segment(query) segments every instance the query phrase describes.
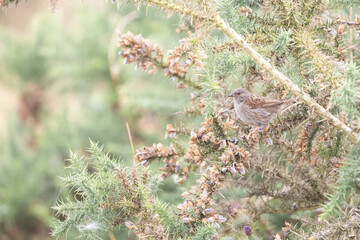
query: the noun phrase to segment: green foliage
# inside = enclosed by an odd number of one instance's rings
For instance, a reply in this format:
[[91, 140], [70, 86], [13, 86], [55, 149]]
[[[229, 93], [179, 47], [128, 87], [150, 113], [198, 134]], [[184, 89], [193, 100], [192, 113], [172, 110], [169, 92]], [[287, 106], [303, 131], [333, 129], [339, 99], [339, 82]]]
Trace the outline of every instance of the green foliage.
[[328, 1], [331, 5], [336, 6], [341, 6], [345, 7], [352, 6], [356, 6], [359, 2], [356, 0], [325, 0]]
[[298, 64], [299, 64], [297, 58], [293, 57], [294, 56], [290, 56], [286, 58], [287, 60], [284, 64], [280, 66], [279, 70], [291, 78], [293, 82], [294, 83], [300, 87], [303, 87], [304, 84], [306, 84], [306, 82], [303, 78], [303, 77], [299, 71]]
[[[164, 69], [196, 75], [192, 78], [201, 86], [193, 90], [191, 102], [203, 116], [207, 117], [198, 129], [189, 124], [190, 129], [185, 128], [173, 129], [172, 125], [167, 126], [167, 135], [190, 135], [189, 150], [168, 154], [161, 144], [139, 150], [135, 154], [135, 158], [144, 164], [148, 164], [148, 159], [159, 158], [165, 162], [165, 166], [160, 170], [170, 175], [175, 174], [182, 176], [190, 174], [199, 169], [201, 177], [189, 192], [183, 192], [184, 203], [178, 206], [179, 218], [184, 224], [179, 223], [174, 215], [165, 214], [169, 206], [155, 200], [155, 208], [144, 209], [149, 213], [159, 212], [159, 221], [150, 221], [166, 231], [172, 238], [187, 236], [192, 239], [210, 239], [234, 229], [228, 224], [221, 225], [225, 230], [221, 232], [215, 229], [230, 218], [236, 218], [238, 214], [220, 207], [224, 202], [214, 196], [223, 189], [226, 174], [231, 172], [229, 181], [237, 186], [248, 190], [249, 199], [243, 201], [248, 215], [255, 216], [267, 215], [269, 220], [277, 226], [266, 227], [261, 225], [260, 219], [255, 219], [252, 226], [262, 228], [253, 235], [264, 234], [266, 228], [270, 231], [279, 231], [287, 220], [291, 220], [300, 225], [306, 217], [311, 217], [312, 209], [318, 208], [330, 191], [329, 186], [337, 177], [328, 174], [334, 171], [334, 167], [326, 161], [340, 158], [347, 153], [348, 148], [342, 148], [344, 139], [341, 135], [334, 133], [334, 129], [312, 112], [307, 96], [302, 98], [309, 107], [300, 106], [297, 102], [293, 111], [301, 114], [286, 113], [274, 122], [270, 131], [262, 133], [258, 139], [254, 138], [248, 133], [249, 129], [231, 120], [237, 118], [228, 111], [231, 106], [226, 97], [229, 90], [241, 86], [264, 95], [271, 93], [274, 98], [283, 99], [292, 98], [289, 88], [297, 95], [305, 93], [312, 97], [315, 102], [333, 112], [338, 118], [343, 111], [349, 116], [344, 122], [353, 128], [358, 113], [357, 106], [358, 78], [357, 67], [351, 63], [358, 57], [351, 56], [350, 63], [342, 60], [349, 58], [340, 49], [346, 37], [340, 31], [335, 37], [331, 28], [335, 27], [334, 21], [320, 22], [321, 18], [328, 16], [322, 11], [329, 6], [321, 0], [302, 1], [276, 0], [262, 1], [263, 6], [255, 4], [256, 1], [227, 1], [217, 2], [213, 6], [211, 2], [173, 1], [163, 2], [149, 0], [142, 3], [159, 5], [160, 9], [170, 13], [177, 12], [186, 17], [185, 31], [190, 35], [181, 41], [191, 43], [190, 51], [181, 44], [177, 51], [182, 60], [182, 51], [196, 55], [201, 51], [205, 51], [207, 57], [202, 60], [200, 74], [190, 71], [192, 62], [180, 65], [179, 69], [171, 69], [175, 61], [165, 62], [160, 64]], [[290, 83], [281, 85], [274, 83], [275, 73], [271, 76], [256, 64], [258, 52], [274, 66], [284, 72], [303, 92], [299, 93]], [[151, 61], [142, 61], [142, 57], [151, 59], [152, 48], [145, 44], [144, 51], [140, 48], [143, 42], [130, 39], [119, 39], [121, 51], [132, 51], [124, 47], [135, 44], [138, 51], [130, 54], [121, 54], [134, 61], [151, 64]], [[232, 37], [232, 30], [241, 34], [257, 53], [250, 49], [246, 53], [233, 41], [242, 42], [240, 38]], [[352, 191], [354, 182], [341, 181], [346, 167], [340, 170], [339, 189], [347, 194]], [[128, 225], [140, 237], [144, 235], [143, 222], [147, 217], [134, 219], [136, 228]], [[231, 28], [228, 33], [221, 26], [220, 16]], [[121, 210], [129, 214], [118, 216], [119, 221], [127, 221], [131, 211]], [[81, 197], [85, 205], [89, 198], [99, 198], [88, 193]], [[340, 199], [335, 192], [333, 206], [347, 199]], [[223, 33], [212, 30], [211, 19], [216, 27], [222, 29]], [[179, 149], [185, 149], [182, 142], [175, 142]], [[336, 105], [334, 109], [328, 104], [331, 98]], [[152, 200], [147, 199], [142, 204], [147, 207]], [[226, 217], [211, 212], [220, 210]], [[100, 188], [94, 183], [89, 184], [95, 186], [92, 192]], [[73, 216], [80, 213], [69, 212], [65, 214]], [[341, 61], [348, 70], [344, 73]], [[166, 108], [160, 102], [154, 105]], [[141, 102], [134, 101], [134, 108]], [[241, 235], [239, 228], [234, 235]], [[251, 161], [247, 162], [243, 160], [251, 157]], [[111, 217], [105, 221], [114, 222]], [[177, 161], [180, 157], [187, 161]], [[214, 201], [218, 201], [218, 206], [214, 206]], [[161, 238], [161, 230], [156, 237]], [[148, 96], [146, 91], [140, 95]], [[233, 151], [239, 151], [235, 157]], [[131, 216], [137, 216], [136, 210]], [[151, 53], [144, 57], [144, 52]], [[95, 205], [102, 205], [98, 200]], [[99, 222], [98, 217], [91, 217]], [[183, 171], [185, 162], [187, 170]], [[350, 175], [355, 178], [356, 172]], [[152, 198], [145, 194], [144, 198]], [[342, 81], [344, 75], [347, 81]], [[231, 183], [229, 188], [235, 187]], [[333, 207], [329, 211], [333, 213]]]
[[320, 216], [320, 219], [324, 220], [330, 217], [337, 217], [343, 215], [341, 210], [344, 204], [346, 204], [348, 200], [355, 192], [355, 187], [359, 180], [360, 174], [359, 158], [360, 154], [360, 150], [359, 145], [355, 145], [352, 151], [346, 158], [347, 160], [344, 166], [342, 167], [337, 180], [337, 184], [334, 188], [334, 192], [328, 196], [328, 201], [323, 207], [324, 210]]
[[281, 29], [278, 35], [273, 36], [273, 50], [281, 54], [285, 54], [286, 55], [288, 54], [291, 41], [293, 41], [291, 37], [292, 35], [292, 30], [287, 30]]
[[[316, 239], [331, 238], [324, 235], [330, 228], [333, 239], [340, 239], [358, 228], [358, 220], [353, 218], [355, 210], [350, 213], [343, 209], [356, 207], [360, 197], [355, 191], [360, 171], [357, 165], [358, 145], [352, 146], [347, 136], [339, 133], [327, 118], [322, 119], [312, 108], [307, 95], [303, 103], [292, 95], [307, 94], [316, 102], [352, 129], [359, 128], [359, 58], [356, 39], [349, 39], [345, 31], [359, 32], [358, 24], [340, 23], [354, 16], [347, 16], [337, 23], [335, 15], [344, 9], [331, 7], [341, 6], [347, 8], [357, 1], [288, 0], [164, 1], [141, 0], [132, 2], [139, 4], [140, 13], [134, 13], [132, 8], [120, 7], [126, 17], [119, 21], [117, 9], [111, 3], [106, 10], [88, 9], [74, 15], [75, 24], [62, 32], [60, 22], [39, 17], [28, 39], [20, 39], [4, 29], [0, 33], [4, 43], [0, 48], [3, 61], [1, 79], [11, 75], [22, 83], [35, 82], [46, 90], [53, 86], [56, 97], [68, 91], [81, 93], [80, 108], [72, 108], [74, 104], [60, 111], [64, 116], [59, 116], [43, 109], [42, 132], [27, 130], [40, 146], [36, 154], [19, 144], [4, 147], [7, 159], [2, 165], [6, 172], [0, 180], [4, 194], [0, 193], [0, 220], [7, 225], [17, 221], [22, 215], [49, 220], [49, 211], [44, 211], [39, 199], [47, 193], [59, 191], [54, 181], [48, 181], [49, 188], [38, 188], [37, 183], [53, 176], [55, 171], [49, 174], [45, 171], [52, 164], [45, 161], [47, 156], [55, 161], [54, 166], [63, 164], [59, 161], [68, 145], [76, 149], [83, 149], [87, 137], [106, 144], [111, 153], [118, 153], [131, 160], [131, 152], [122, 122], [129, 122], [136, 145], [162, 140], [163, 132], [158, 131], [168, 123], [167, 134], [175, 147], [175, 154], [167, 155], [168, 148], [161, 147], [156, 158], [166, 163], [160, 171], [180, 176], [185, 183], [182, 188], [169, 177], [161, 187], [164, 193], [158, 193], [158, 177], [148, 177], [147, 169], [141, 166], [126, 167], [128, 161], [112, 157], [96, 144], [92, 144], [86, 156], [82, 158], [72, 153], [70, 161], [70, 175], [64, 178], [67, 187], [71, 189], [67, 200], [62, 200], [55, 208], [59, 218], [54, 225], [53, 234], [59, 236], [75, 230], [82, 239], [100, 239], [109, 231], [121, 231], [125, 226], [141, 238], [145, 236], [155, 239], [211, 239], [228, 235], [245, 237], [241, 228], [251, 220], [254, 238], [279, 232], [287, 221], [294, 225], [285, 225], [297, 236], [310, 236]], [[159, 74], [151, 78], [139, 72], [133, 73], [133, 66], [118, 65], [114, 40], [114, 28], [120, 25], [121, 32], [130, 29], [163, 46], [164, 50], [173, 48], [178, 40], [189, 43], [189, 51], [193, 57], [172, 71], [185, 71], [195, 84], [188, 86], [190, 90], [171, 90], [175, 84]], [[251, 129], [240, 122], [232, 109], [232, 102], [225, 96], [236, 87], [243, 87], [258, 94], [278, 99], [295, 98], [296, 102], [271, 122], [269, 131], [265, 130], [255, 136], [249, 133]], [[270, 75], [255, 63], [258, 53], [292, 80], [302, 91], [289, 91], [289, 84], [277, 84], [275, 74]], [[186, 34], [175, 35], [173, 29], [179, 18], [175, 17], [162, 24], [164, 13], [158, 13], [159, 9], [170, 14], [180, 13]], [[258, 52], [248, 55], [234, 41], [231, 32], [236, 31]], [[314, 217], [314, 210], [322, 205], [327, 195], [329, 200], [324, 206], [322, 219], [340, 216], [339, 220], [325, 224]], [[21, 179], [11, 173], [11, 158], [15, 163], [15, 172], [30, 180], [25, 184], [19, 183]], [[137, 151], [134, 157], [152, 155], [154, 146]], [[188, 66], [198, 57], [202, 60], [196, 73]], [[13, 130], [11, 139], [17, 142], [23, 141], [24, 135]], [[232, 28], [229, 35], [221, 26], [220, 17]], [[195, 114], [173, 116], [182, 107]], [[179, 202], [181, 189], [188, 189], [182, 195], [184, 203], [175, 208], [173, 202]], [[145, 15], [157, 19], [149, 26]], [[169, 69], [174, 62], [164, 62], [162, 67]], [[349, 231], [340, 232], [342, 226], [349, 226]], [[129, 19], [134, 20], [127, 26], [121, 26]], [[18, 193], [10, 193], [12, 188], [20, 189]], [[160, 9], [147, 8], [157, 4]], [[26, 168], [34, 169], [33, 173], [26, 172]], [[358, 14], [358, 9], [353, 9], [353, 15]], [[28, 196], [32, 203], [23, 201]], [[263, 224], [263, 218], [267, 219], [269, 224]], [[147, 44], [146, 49], [151, 52], [152, 48]], [[207, 57], [198, 56], [204, 51]], [[192, 85], [201, 86], [191, 90]], [[224, 191], [229, 193], [222, 199]], [[145, 9], [140, 3], [148, 4]], [[336, 181], [334, 189], [329, 188]]]
[[[136, 213], [136, 205], [145, 207], [147, 204], [154, 188], [155, 179], [142, 179], [145, 175], [144, 169], [138, 168], [139, 179], [135, 179], [130, 169], [123, 166], [118, 159], [113, 158], [108, 155], [103, 153], [103, 149], [92, 142], [89, 151], [90, 156], [85, 159], [77, 156], [76, 154], [71, 154], [70, 164], [71, 173], [63, 179], [66, 184], [74, 190], [74, 200], [62, 201], [54, 208], [58, 214], [65, 217], [65, 221], [59, 221], [53, 231], [53, 235], [57, 235], [68, 232], [72, 227], [79, 232], [79, 236], [84, 239], [102, 239], [101, 236], [108, 231], [117, 220], [123, 221], [130, 217]], [[93, 173], [89, 173], [89, 165], [93, 169]], [[116, 170], [121, 172], [116, 175]], [[131, 186], [131, 191], [128, 190]]]
[[[248, 129], [230, 120], [237, 117], [226, 112], [230, 107], [226, 97], [229, 90], [241, 86], [264, 95], [271, 93], [277, 100], [292, 97], [287, 85], [277, 85], [261, 67], [255, 65], [256, 54], [252, 52], [249, 57], [233, 40], [240, 41], [221, 28], [225, 32], [211, 31], [213, 27], [210, 22], [220, 16], [236, 32], [243, 35], [247, 42], [268, 61], [287, 75], [303, 92], [308, 94], [318, 103], [339, 116], [339, 112], [345, 112], [349, 116], [345, 123], [354, 128], [353, 120], [357, 119], [357, 67], [345, 61], [344, 66], [348, 69], [344, 74], [341, 61], [347, 57], [341, 51], [341, 44], [344, 44], [345, 35], [340, 33], [333, 37], [334, 21], [321, 22], [321, 18], [328, 16], [322, 11], [329, 6], [321, 0], [301, 1], [277, 0], [261, 1], [262, 5], [254, 4], [258, 1], [228, 1], [216, 2], [216, 6], [209, 2], [175, 1], [163, 2], [148, 0], [143, 3], [159, 5], [160, 9], [172, 13], [177, 12], [190, 18], [185, 20], [189, 26], [185, 26], [189, 37], [181, 41], [196, 43], [191, 46], [193, 54], [205, 50], [207, 58], [201, 59], [204, 66], [199, 74], [194, 74], [201, 88], [194, 89], [191, 101], [206, 118], [199, 129], [193, 128], [189, 123], [191, 129], [174, 129], [168, 125], [167, 133], [190, 136], [188, 151], [181, 150], [182, 156], [169, 156], [162, 152], [155, 158], [162, 158], [166, 165], [161, 171], [170, 171], [169, 175], [181, 172], [183, 161], [177, 161], [178, 157], [186, 159], [191, 172], [199, 168], [202, 176], [190, 192], [183, 192], [184, 204], [178, 207], [179, 217], [185, 224], [181, 225], [173, 216], [164, 215], [165, 211], [161, 210], [159, 227], [164, 227], [174, 236], [184, 236], [188, 227], [192, 239], [207, 239], [215, 237], [220, 233], [214, 227], [220, 226], [215, 220], [215, 215], [207, 216], [207, 212], [213, 211], [214, 202], [208, 203], [208, 193], [212, 198], [223, 187], [222, 182], [226, 173], [231, 171], [232, 183], [248, 190], [249, 199], [245, 200], [247, 214], [254, 216], [267, 215], [269, 220], [277, 226], [267, 228], [278, 231], [288, 219], [300, 224], [307, 217], [311, 217], [311, 209], [318, 208], [329, 192], [329, 183], [335, 180], [334, 176], [326, 177], [335, 169], [325, 161], [341, 158], [348, 152], [348, 148], [342, 148], [344, 139], [340, 134], [335, 135], [334, 130], [311, 112], [311, 108], [298, 105], [294, 111], [302, 114], [285, 114], [275, 121], [271, 131], [263, 133], [259, 139], [252, 139], [251, 134], [247, 135]], [[147, 165], [147, 154], [152, 158], [155, 146], [136, 151], [135, 158]], [[248, 176], [237, 177], [236, 173], [247, 174], [243, 167], [236, 169], [236, 160], [249, 157], [251, 152], [252, 159], [247, 165]], [[141, 54], [134, 53], [127, 55], [142, 64]], [[142, 234], [140, 220], [135, 232], [140, 238]], [[232, 153], [234, 148], [242, 152], [235, 158]], [[258, 218], [253, 226], [264, 228]], [[233, 230], [231, 226], [224, 224], [224, 232]], [[217, 215], [217, 221], [226, 222], [225, 217]], [[333, 110], [329, 104], [331, 98], [336, 105]], [[179, 149], [184, 149], [183, 143], [175, 142]], [[219, 205], [217, 210], [231, 215]], [[214, 180], [219, 188], [210, 189]], [[128, 44], [122, 40], [119, 48], [123, 48]], [[350, 185], [340, 181], [339, 188]], [[341, 92], [345, 94], [337, 99], [335, 95]], [[240, 129], [239, 132], [225, 131], [229, 129]], [[173, 65], [165, 61], [164, 68]], [[233, 156], [231, 160], [227, 159], [226, 153]], [[262, 234], [267, 231], [262, 229], [256, 232]], [[199, 192], [199, 186], [208, 186]], [[192, 74], [190, 67], [184, 72]], [[121, 216], [123, 221], [127, 221], [127, 216]], [[294, 220], [292, 215], [301, 216]], [[335, 202], [346, 200], [336, 198]], [[221, 29], [219, 22], [213, 21]], [[176, 72], [183, 69], [171, 69]], [[238, 229], [236, 235], [242, 235]], [[151, 48], [145, 46], [150, 53]], [[345, 76], [347, 82], [341, 80]], [[311, 105], [307, 100], [305, 105]], [[235, 135], [239, 138], [229, 138]], [[219, 147], [226, 146], [228, 150]], [[170, 220], [173, 224], [166, 224]], [[159, 203], [156, 208], [163, 205]], [[146, 91], [141, 95], [147, 95]]]
[[[60, 10], [55, 16], [48, 13], [40, 14], [33, 18], [26, 36], [0, 25], [0, 55], [1, 63], [0, 70], [1, 92], [4, 84], [11, 92], [21, 96], [23, 90], [27, 89], [29, 82], [36, 82], [41, 88], [45, 97], [44, 102], [40, 107], [41, 123], [35, 127], [18, 119], [16, 103], [9, 102], [9, 106], [15, 106], [4, 119], [7, 123], [5, 134], [1, 138], [2, 146], [0, 150], [1, 159], [0, 164], [0, 238], [21, 239], [41, 239], [42, 235], [48, 237], [48, 229], [52, 221], [51, 206], [69, 189], [60, 187], [56, 177], [63, 174], [64, 158], [66, 158], [69, 148], [80, 150], [87, 146], [89, 138], [103, 143], [112, 154], [120, 154], [130, 160], [132, 153], [125, 127], [125, 121], [130, 122], [131, 131], [139, 145], [145, 138], [149, 141], [158, 141], [163, 138], [163, 131], [160, 136], [153, 129], [164, 128], [170, 114], [187, 102], [176, 90], [169, 91], [173, 83], [156, 79], [152, 80], [140, 73], [135, 79], [128, 78], [128, 73], [134, 69], [120, 68], [121, 73], [112, 80], [121, 82], [121, 91], [114, 86], [110, 76], [108, 54], [117, 55], [116, 47], [109, 44], [117, 26], [124, 27], [119, 20], [123, 16], [111, 3], [105, 8], [95, 8], [75, 2], [72, 6], [72, 24], [66, 24], [65, 17]], [[124, 15], [131, 13], [128, 17], [138, 19], [130, 24], [132, 28], [142, 29], [149, 35], [154, 34], [154, 30], [158, 29], [169, 35], [172, 28], [162, 23], [162, 19], [153, 22], [144, 29], [144, 22], [149, 23], [141, 14], [134, 15], [134, 8], [123, 8]], [[146, 126], [139, 119], [146, 119], [150, 114], [158, 124]], [[179, 37], [169, 38], [158, 36], [172, 46]], [[159, 81], [156, 90], [149, 91], [154, 81]], [[74, 231], [70, 231], [67, 238], [72, 238]], [[147, 13], [155, 15], [156, 11], [151, 10]], [[121, 233], [115, 236], [122, 237]], [[104, 228], [100, 223], [99, 228]]]
[[[239, 14], [238, 9], [243, 6], [246, 6], [245, 1], [230, 0], [226, 0], [224, 1], [219, 1], [218, 6], [218, 11], [221, 15], [225, 19], [227, 20], [230, 26], [237, 30], [237, 32], [241, 33], [245, 33], [253, 29], [253, 22], [249, 21], [249, 19], [243, 15]], [[249, 3], [253, 2], [255, 1], [249, 1], [251, 2]]]
[[[53, 176], [62, 172], [61, 170], [54, 171], [54, 169], [61, 169], [62, 165], [57, 161], [52, 161], [47, 158], [46, 154], [38, 154], [32, 149], [27, 148], [26, 141], [33, 141], [29, 129], [23, 126], [14, 118], [13, 123], [8, 125], [8, 134], [13, 136], [7, 140], [8, 142], [3, 141], [0, 151], [2, 158], [0, 165], [1, 172], [0, 177], [0, 223], [4, 224], [8, 226], [17, 222], [20, 224], [36, 225], [39, 221], [43, 221], [47, 223], [51, 222], [51, 214], [47, 206], [51, 206], [55, 200], [57, 184]], [[44, 198], [48, 194], [53, 197]], [[43, 184], [39, 188], [39, 182]]]
[[[33, 229], [48, 226], [52, 223], [52, 215], [51, 208], [59, 197], [63, 197], [66, 188], [61, 188], [56, 176], [63, 175], [63, 160], [66, 156], [69, 148], [82, 149], [88, 142], [88, 137], [104, 142], [113, 153], [121, 152], [123, 156], [131, 157], [131, 151], [127, 136], [119, 134], [126, 131], [123, 125], [118, 124], [119, 118], [112, 113], [105, 102], [92, 100], [82, 104], [83, 110], [74, 115], [73, 110], [68, 109], [58, 114], [49, 115], [44, 114], [42, 119], [43, 129], [41, 133], [36, 132], [33, 128], [26, 126], [12, 115], [7, 126], [6, 136], [1, 136], [2, 145], [0, 152], [2, 159], [0, 163], [1, 172], [0, 177], [0, 228], [2, 233], [21, 225], [23, 229], [16, 238], [26, 237], [25, 226]], [[108, 125], [115, 126], [110, 129]]]
[[360, 85], [359, 87], [360, 78], [360, 74], [359, 67], [354, 64], [347, 64], [345, 72], [345, 78], [341, 87], [334, 94], [332, 99], [334, 103], [338, 108], [340, 112], [345, 112], [349, 120], [360, 119], [360, 115], [358, 109], [358, 95], [360, 91]]
[[[91, 142], [91, 146], [88, 150], [90, 155], [85, 158], [72, 153], [70, 159], [70, 174], [61, 179], [74, 191], [74, 196], [70, 197], [65, 201], [61, 201], [54, 208], [58, 216], [61, 216], [65, 220], [56, 222], [52, 233], [55, 237], [64, 234], [74, 228], [78, 233], [79, 238], [84, 239], [100, 239], [109, 231], [115, 231], [121, 228], [125, 222], [126, 227], [132, 228], [136, 231], [148, 231], [156, 223], [155, 227], [163, 226], [166, 235], [170, 236], [174, 239], [188, 235], [187, 228], [177, 218], [172, 207], [158, 200], [154, 194], [157, 189], [159, 179], [156, 177], [149, 177], [149, 173], [147, 169], [141, 166], [125, 167], [123, 163], [118, 159], [110, 156], [104, 152], [103, 148]], [[199, 230], [198, 235], [203, 237], [208, 236], [211, 232], [209, 227]]]
[[[48, 62], [46, 61], [47, 53], [53, 49], [47, 49], [49, 42], [47, 28], [44, 28], [40, 25], [35, 24], [32, 37], [34, 37], [30, 40], [13, 36], [15, 35], [3, 33], [4, 40], [3, 44], [7, 47], [3, 49], [2, 60], [5, 64], [7, 71], [13, 72], [17, 74], [20, 80], [24, 81], [28, 81], [43, 82], [46, 75], [49, 69]], [[49, 29], [55, 29], [59, 27], [54, 24], [48, 24]]]
[[[108, 63], [102, 60], [107, 59], [107, 47], [99, 43], [108, 41], [111, 36], [115, 24], [100, 14], [95, 14], [94, 10], [86, 9], [73, 20], [78, 23], [73, 25], [73, 29], [66, 29], [63, 23], [61, 23], [61, 17], [57, 18], [50, 16], [39, 16], [32, 22], [31, 34], [26, 38], [22, 37], [18, 37], [13, 33], [2, 29], [5, 41], [2, 43], [7, 47], [1, 50], [5, 53], [1, 57], [7, 72], [13, 73], [17, 75], [19, 80], [23, 83], [31, 81], [36, 82], [44, 86], [48, 86], [55, 83], [56, 79], [70, 77], [78, 80], [72, 84], [73, 87], [75, 83], [82, 84], [84, 88], [84, 82], [98, 80], [104, 77], [109, 78], [109, 70]], [[82, 30], [76, 29], [76, 26], [85, 25], [86, 22], [87, 26]], [[93, 29], [97, 32], [89, 32], [85, 34], [85, 29]], [[94, 37], [99, 35], [103, 37], [101, 39]], [[78, 63], [73, 65], [68, 62]], [[92, 17], [89, 17], [90, 13]]]
[[195, 235], [190, 238], [193, 240], [205, 240], [210, 239], [215, 237], [217, 232], [214, 226], [215, 225], [204, 225], [206, 226], [201, 226], [197, 228]]
[[334, 137], [333, 141], [329, 141], [331, 142], [325, 146], [320, 150], [320, 154], [323, 158], [330, 159], [333, 157], [338, 157], [339, 154], [341, 150], [342, 138], [343, 136], [341, 132], [340, 132], [338, 133], [337, 133], [336, 137]]
[[174, 240], [176, 236], [186, 236], [188, 233], [188, 229], [185, 225], [181, 223], [173, 212], [172, 206], [169, 206], [168, 204], [161, 201], [157, 199], [153, 204], [153, 206], [156, 212], [160, 216], [161, 222], [168, 230], [168, 234], [174, 237]]
[[[206, 61], [206, 71], [214, 71], [213, 75], [210, 74], [206, 76], [204, 76], [203, 81], [210, 79], [216, 78], [220, 78], [224, 79], [228, 77], [237, 77], [235, 73], [238, 67], [243, 66], [248, 69], [255, 64], [253, 63], [247, 67], [246, 64], [246, 55], [242, 55], [234, 54], [234, 50], [231, 50], [232, 44], [229, 42], [225, 43], [220, 47], [217, 46], [217, 41], [213, 40], [209, 40], [208, 42], [205, 42], [205, 48], [209, 50], [206, 52], [207, 56]], [[216, 88], [215, 91], [216, 93]]]

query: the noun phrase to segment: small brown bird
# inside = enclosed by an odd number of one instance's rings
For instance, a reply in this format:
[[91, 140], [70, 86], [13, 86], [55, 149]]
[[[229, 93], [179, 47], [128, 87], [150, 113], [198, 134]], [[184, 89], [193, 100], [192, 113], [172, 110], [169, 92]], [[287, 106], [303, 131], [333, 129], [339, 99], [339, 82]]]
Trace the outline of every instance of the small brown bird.
[[270, 121], [279, 111], [285, 105], [289, 103], [294, 101], [293, 99], [285, 100], [285, 101], [267, 98], [265, 97], [255, 95], [244, 89], [240, 88], [235, 90], [227, 97], [234, 97], [234, 105], [236, 113], [240, 120], [246, 124], [258, 127], [251, 133], [255, 134], [259, 130], [263, 130]]

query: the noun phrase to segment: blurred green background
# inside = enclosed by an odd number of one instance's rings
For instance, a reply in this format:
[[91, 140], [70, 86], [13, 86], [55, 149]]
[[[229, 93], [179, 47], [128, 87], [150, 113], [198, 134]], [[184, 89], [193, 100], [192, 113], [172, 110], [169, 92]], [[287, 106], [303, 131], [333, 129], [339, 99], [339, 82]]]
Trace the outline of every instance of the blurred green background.
[[[176, 89], [176, 85], [160, 73], [153, 76], [134, 70], [134, 65], [124, 65], [118, 57], [116, 46], [116, 29], [123, 33], [130, 30], [136, 34], [141, 34], [162, 46], [165, 52], [177, 45], [181, 35], [175, 33], [178, 21], [176, 17], [169, 18], [153, 9], [141, 8], [139, 12], [132, 6], [118, 6], [109, 2], [95, 0], [87, 1], [60, 1], [54, 13], [49, 9], [48, 1], [32, 0], [0, 12], [0, 205], [0, 239], [51, 239], [49, 235], [54, 213], [51, 208], [59, 199], [67, 197], [59, 179], [66, 174], [66, 161], [70, 150], [84, 154], [84, 150], [89, 146], [89, 140], [103, 144], [110, 153], [118, 155], [128, 164], [132, 164], [132, 152], [126, 130], [126, 122], [129, 123], [134, 142], [136, 148], [164, 140], [165, 124], [178, 122], [176, 112], [184, 108], [189, 103], [190, 93], [185, 90]], [[181, 189], [174, 183], [174, 179], [170, 178], [163, 183], [159, 195], [163, 200], [175, 203], [181, 201]], [[133, 237], [121, 230], [113, 236], [109, 234], [109, 239], [132, 239]], [[69, 233], [68, 239], [75, 239], [74, 233]], [[154, 172], [158, 166], [152, 166]]]

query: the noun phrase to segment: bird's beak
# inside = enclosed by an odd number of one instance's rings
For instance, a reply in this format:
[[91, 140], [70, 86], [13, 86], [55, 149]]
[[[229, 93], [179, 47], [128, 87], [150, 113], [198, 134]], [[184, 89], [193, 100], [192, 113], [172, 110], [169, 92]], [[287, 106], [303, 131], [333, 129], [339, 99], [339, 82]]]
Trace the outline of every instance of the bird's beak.
[[227, 96], [229, 97], [233, 97], [233, 94], [232, 93]]

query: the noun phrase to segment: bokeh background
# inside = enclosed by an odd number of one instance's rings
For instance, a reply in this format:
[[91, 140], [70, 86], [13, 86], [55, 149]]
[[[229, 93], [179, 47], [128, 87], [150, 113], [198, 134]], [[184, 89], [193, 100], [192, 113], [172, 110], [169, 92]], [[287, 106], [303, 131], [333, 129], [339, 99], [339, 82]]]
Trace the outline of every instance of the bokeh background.
[[[179, 22], [176, 17], [167, 18], [164, 14], [152, 9], [141, 8], [139, 12], [132, 6], [119, 6], [110, 2], [94, 0], [78, 1], [60, 1], [55, 9], [50, 9], [48, 1], [38, 0], [30, 0], [9, 8], [0, 13], [0, 239], [51, 239], [50, 234], [54, 216], [52, 208], [58, 200], [67, 197], [67, 190], [62, 186], [60, 177], [66, 175], [66, 165], [70, 150], [84, 154], [90, 139], [104, 146], [110, 153], [119, 156], [127, 165], [132, 163], [132, 152], [126, 129], [128, 121], [136, 148], [156, 142], [164, 141], [164, 134], [167, 123], [177, 123], [177, 112], [187, 106], [191, 93], [176, 88], [176, 84], [163, 77], [161, 73], [153, 76], [134, 70], [134, 65], [124, 65], [118, 57], [116, 46], [117, 30], [124, 33], [130, 30], [136, 34], [141, 34], [162, 46], [164, 50], [171, 49], [178, 44], [181, 34], [174, 34]], [[159, 195], [162, 200], [175, 204], [181, 201], [181, 190], [171, 177], [162, 183]], [[124, 229], [114, 233], [109, 233], [108, 239], [133, 239]], [[76, 235], [70, 232], [66, 238], [74, 240]], [[156, 172], [157, 166], [153, 165], [152, 171]]]

